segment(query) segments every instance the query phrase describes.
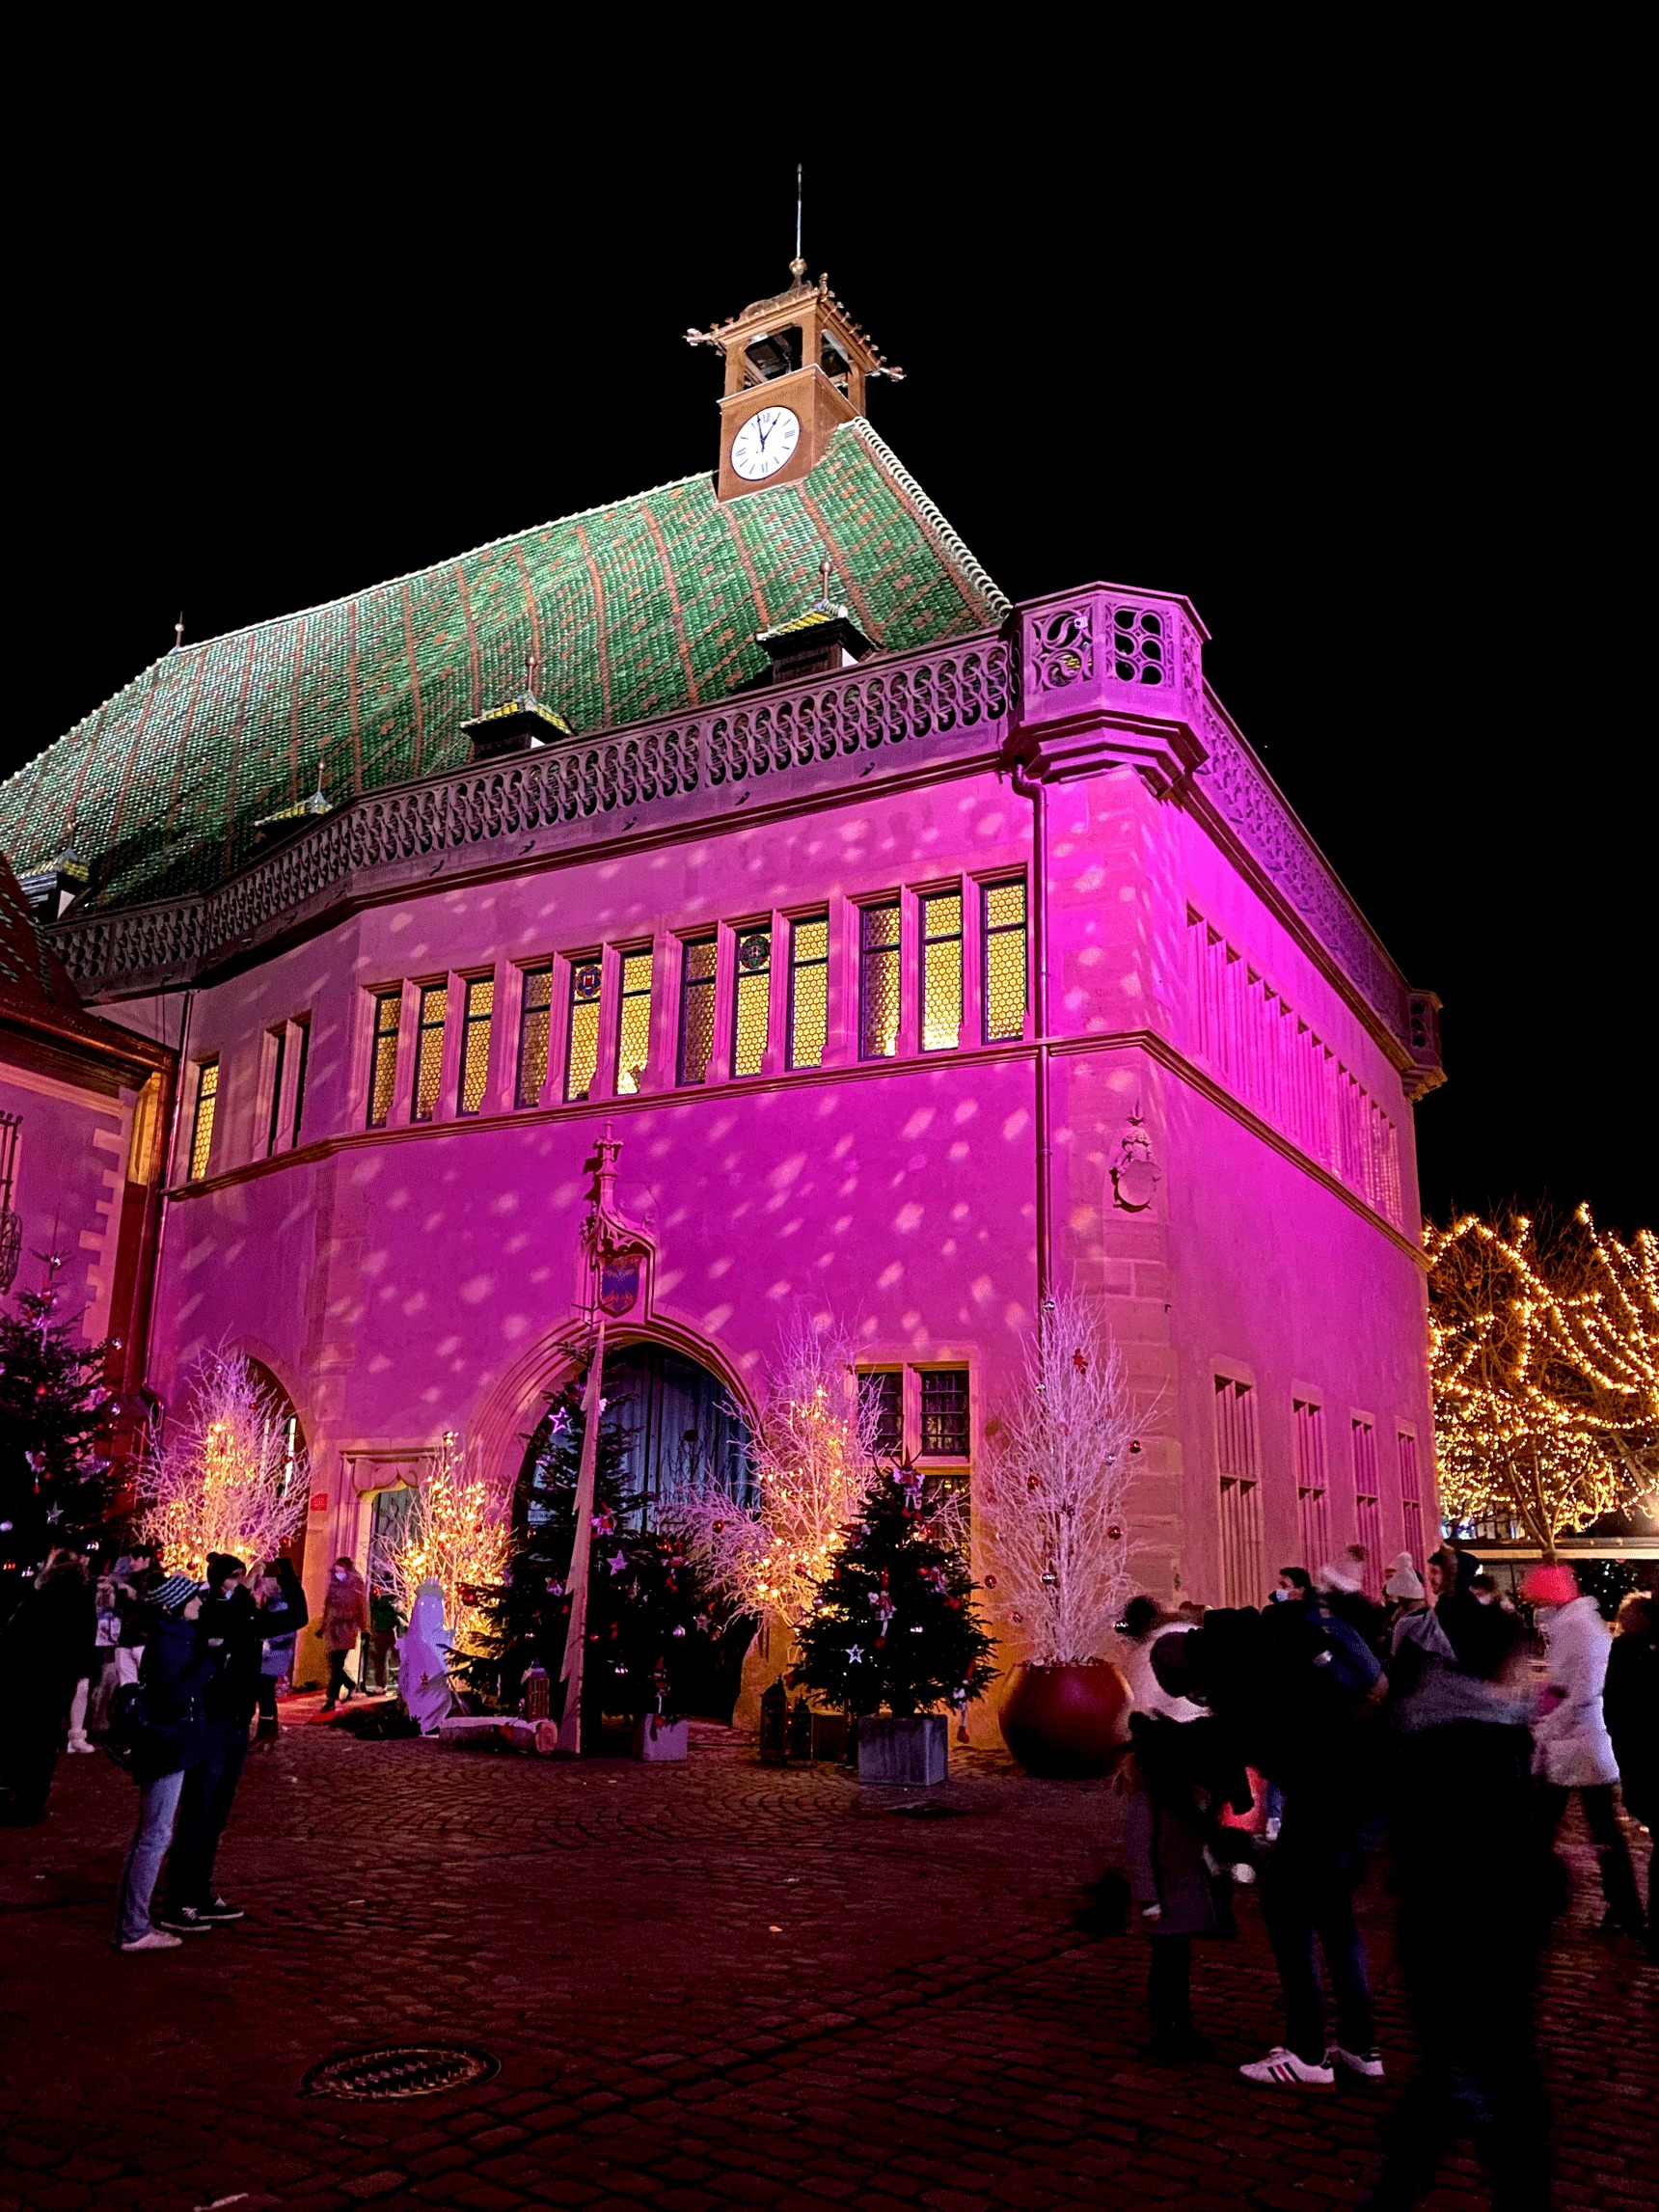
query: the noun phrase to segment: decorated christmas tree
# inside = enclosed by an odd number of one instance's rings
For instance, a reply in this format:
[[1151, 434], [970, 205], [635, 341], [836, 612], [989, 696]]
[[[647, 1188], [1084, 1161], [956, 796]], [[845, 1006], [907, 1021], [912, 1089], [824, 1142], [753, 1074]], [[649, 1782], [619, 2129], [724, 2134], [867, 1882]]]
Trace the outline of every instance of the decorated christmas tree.
[[[597, 1454], [587, 1605], [582, 1717], [585, 1740], [591, 1740], [606, 1714], [636, 1718], [659, 1708], [682, 1712], [713, 1664], [713, 1642], [723, 1625], [678, 1530], [662, 1522], [648, 1526], [642, 1498], [626, 1486], [626, 1462], [631, 1434], [620, 1406], [612, 1405], [602, 1416]], [[518, 1702], [525, 1671], [537, 1664], [549, 1674], [556, 1717], [571, 1602], [568, 1578], [575, 1538], [575, 1502], [585, 1429], [581, 1383], [574, 1382], [552, 1398], [539, 1447], [520, 1478], [505, 1580], [476, 1596], [480, 1630], [460, 1669], [471, 1688], [510, 1707]]]
[[855, 1714], [914, 1715], [947, 1703], [957, 1709], [983, 1693], [995, 1673], [989, 1660], [994, 1643], [978, 1619], [956, 1498], [939, 1479], [902, 1463], [880, 1476], [865, 1498], [862, 1514], [821, 1588], [817, 1604], [798, 1632], [802, 1655], [794, 1679]]
[[108, 1464], [94, 1449], [111, 1394], [102, 1379], [108, 1347], [78, 1338], [79, 1313], [61, 1315], [59, 1295], [52, 1287], [60, 1262], [55, 1257], [47, 1262], [48, 1288], [15, 1293], [0, 1317], [0, 1610], [8, 1610], [22, 1581], [37, 1570], [54, 1545], [97, 1548], [109, 1509]]

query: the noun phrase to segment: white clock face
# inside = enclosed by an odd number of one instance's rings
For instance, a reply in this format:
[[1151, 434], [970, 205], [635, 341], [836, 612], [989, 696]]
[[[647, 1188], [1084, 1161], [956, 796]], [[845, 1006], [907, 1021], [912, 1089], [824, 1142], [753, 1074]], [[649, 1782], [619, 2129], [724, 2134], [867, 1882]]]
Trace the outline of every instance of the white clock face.
[[794, 412], [783, 406], [772, 406], [761, 409], [744, 423], [733, 441], [730, 457], [737, 475], [747, 480], [763, 480], [780, 470], [795, 452], [800, 437], [800, 423]]

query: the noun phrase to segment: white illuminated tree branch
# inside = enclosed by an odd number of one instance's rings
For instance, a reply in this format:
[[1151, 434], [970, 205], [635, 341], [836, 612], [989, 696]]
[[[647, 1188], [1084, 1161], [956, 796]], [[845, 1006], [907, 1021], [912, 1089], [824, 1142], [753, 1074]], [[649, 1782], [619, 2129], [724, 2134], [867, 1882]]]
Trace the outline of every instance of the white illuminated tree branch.
[[231, 1554], [247, 1564], [269, 1560], [297, 1530], [306, 1514], [308, 1470], [304, 1454], [294, 1454], [288, 1413], [243, 1357], [215, 1354], [203, 1361], [184, 1416], [169, 1426], [166, 1442], [141, 1461], [138, 1480], [141, 1534], [161, 1545], [168, 1570], [203, 1578], [209, 1553]]

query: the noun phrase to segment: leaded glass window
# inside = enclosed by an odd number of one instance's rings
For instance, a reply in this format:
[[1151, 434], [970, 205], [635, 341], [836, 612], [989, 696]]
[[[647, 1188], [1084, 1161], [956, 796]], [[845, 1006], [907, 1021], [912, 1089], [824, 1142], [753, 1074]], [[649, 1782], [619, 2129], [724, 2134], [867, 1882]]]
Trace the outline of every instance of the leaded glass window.
[[965, 1459], [969, 1452], [969, 1399], [967, 1368], [924, 1370], [921, 1375], [921, 1456]]
[[622, 954], [615, 1086], [617, 1094], [634, 1094], [640, 1089], [647, 1068], [650, 1047], [653, 956], [650, 948]]
[[387, 1124], [394, 1101], [401, 1010], [401, 991], [377, 994], [374, 1005], [374, 1021], [367, 1122], [369, 1128], [383, 1127]]
[[717, 938], [713, 936], [685, 942], [683, 948], [681, 1005], [677, 1079], [682, 1085], [703, 1082], [713, 1048], [715, 1021], [715, 994], [718, 953]]
[[829, 956], [829, 923], [828, 915], [795, 920], [791, 925], [791, 949], [788, 1064], [791, 1069], [821, 1066], [827, 1043]]
[[570, 1011], [564, 1097], [568, 1103], [587, 1099], [597, 1068], [599, 1024], [603, 971], [599, 955], [571, 962]]
[[857, 1384], [862, 1412], [869, 1425], [868, 1440], [873, 1451], [880, 1455], [901, 1458], [903, 1453], [903, 1370], [869, 1371], [858, 1376]]
[[447, 983], [422, 986], [419, 1004], [412, 1121], [421, 1122], [432, 1120], [438, 1100], [449, 996]]
[[862, 1057], [890, 1056], [896, 1053], [900, 1014], [900, 963], [901, 909], [897, 902], [860, 909], [860, 1052]]
[[538, 1102], [547, 1078], [550, 1045], [552, 972], [551, 965], [523, 970], [520, 1034], [515, 1100], [518, 1106], [534, 1106]]
[[487, 1086], [493, 1008], [494, 977], [470, 977], [466, 986], [458, 1108], [464, 1116], [479, 1112]]
[[273, 1032], [275, 1047], [273, 1078], [267, 1133], [267, 1157], [275, 1154], [279, 1134], [283, 1080], [285, 1069], [287, 1029], [286, 1024]]
[[298, 1034], [298, 1059], [296, 1071], [292, 1123], [292, 1142], [297, 1146], [300, 1140], [308, 1072], [311, 1022], [309, 1017], [297, 1024]]
[[736, 953], [732, 1071], [735, 1077], [760, 1073], [768, 1041], [771, 984], [771, 931], [766, 929], [752, 929], [738, 933]]
[[984, 1029], [987, 1042], [1022, 1037], [1027, 997], [1026, 902], [1024, 879], [983, 886]]
[[924, 896], [920, 902], [923, 946], [922, 1003], [922, 1050], [929, 1051], [955, 1049], [960, 1042], [963, 1005], [962, 896], [960, 890]]
[[188, 1177], [192, 1181], [203, 1179], [208, 1172], [214, 1125], [220, 1063], [217, 1057], [199, 1063], [198, 1070]]

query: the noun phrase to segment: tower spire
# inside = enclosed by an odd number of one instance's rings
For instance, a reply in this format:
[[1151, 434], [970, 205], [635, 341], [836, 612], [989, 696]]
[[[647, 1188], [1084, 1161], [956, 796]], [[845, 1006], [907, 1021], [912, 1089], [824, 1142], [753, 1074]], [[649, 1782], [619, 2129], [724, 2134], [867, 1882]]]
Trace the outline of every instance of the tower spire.
[[795, 239], [795, 256], [790, 265], [792, 274], [799, 280], [804, 277], [807, 265], [802, 256], [803, 163], [797, 161], [797, 195]]

